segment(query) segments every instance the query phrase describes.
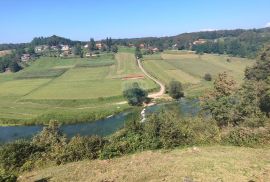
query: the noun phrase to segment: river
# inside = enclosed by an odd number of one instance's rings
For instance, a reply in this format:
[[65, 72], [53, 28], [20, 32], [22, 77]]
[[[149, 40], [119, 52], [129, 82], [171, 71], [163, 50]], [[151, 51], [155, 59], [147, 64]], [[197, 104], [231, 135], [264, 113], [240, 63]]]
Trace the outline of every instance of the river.
[[[106, 136], [111, 134], [123, 127], [127, 117], [128, 112], [124, 112], [114, 116], [104, 119], [93, 122], [87, 122], [74, 124], [70, 124], [62, 125], [61, 129], [68, 137], [72, 137], [76, 135], [86, 136], [89, 135], [93, 135]], [[30, 138], [36, 134], [41, 131], [44, 126], [40, 125], [34, 125], [30, 126], [4, 126], [0, 127], [0, 143], [5, 143], [24, 138], [26, 139]], [[158, 104], [151, 106], [146, 109], [146, 115], [158, 111], [162, 108], [171, 109], [172, 106], [178, 108], [183, 116], [193, 116], [197, 114], [199, 110], [198, 104], [198, 100], [189, 100], [183, 99], [179, 102]]]

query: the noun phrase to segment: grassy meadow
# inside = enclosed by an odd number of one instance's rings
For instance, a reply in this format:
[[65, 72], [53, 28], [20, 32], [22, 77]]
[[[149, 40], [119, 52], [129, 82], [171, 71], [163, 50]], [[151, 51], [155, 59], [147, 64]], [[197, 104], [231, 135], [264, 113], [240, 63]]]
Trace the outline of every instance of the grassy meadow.
[[29, 65], [30, 66], [19, 72], [7, 74], [0, 74], [0, 84], [1, 88], [0, 93], [0, 124], [23, 124], [46, 123], [51, 119], [56, 119], [62, 122], [74, 122], [94, 120], [99, 119], [123, 110], [129, 108], [128, 104], [123, 104], [122, 91], [136, 81], [139, 85], [148, 90], [153, 90], [157, 87], [154, 82], [146, 78], [133, 78], [134, 75], [143, 75], [137, 66], [134, 54], [122, 52], [115, 55], [111, 54], [105, 54], [95, 58], [72, 58], [66, 59], [47, 57], [42, 57]]
[[211, 88], [213, 82], [205, 81], [203, 77], [206, 73], [210, 73], [214, 80], [217, 74], [225, 71], [235, 79], [239, 84], [243, 79], [244, 75], [244, 71], [246, 67], [252, 65], [255, 61], [243, 58], [229, 57], [225, 55], [214, 55], [210, 54], [198, 55], [192, 52], [184, 51], [165, 51], [164, 53], [151, 55], [144, 57], [143, 65], [147, 71], [167, 85], [172, 80], [177, 80], [184, 84], [186, 95], [191, 96], [195, 96], [199, 95], [206, 89]]
[[241, 147], [219, 146], [213, 146], [211, 147], [196, 147], [196, 151], [192, 148], [180, 149], [176, 149], [168, 151], [147, 151], [109, 160], [88, 160], [66, 164], [67, 165], [55, 166], [40, 170], [36, 170], [24, 174], [17, 180], [22, 182], [27, 181], [37, 181], [47, 179], [51, 181], [233, 181], [237, 182], [248, 181], [270, 181], [270, 169], [269, 162], [270, 152], [269, 148], [258, 149]]

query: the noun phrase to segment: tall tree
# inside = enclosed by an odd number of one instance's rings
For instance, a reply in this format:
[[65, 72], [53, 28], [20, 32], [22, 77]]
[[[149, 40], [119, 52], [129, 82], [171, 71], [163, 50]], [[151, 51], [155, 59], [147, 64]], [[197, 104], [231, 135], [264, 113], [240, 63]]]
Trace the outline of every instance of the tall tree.
[[183, 97], [184, 97], [184, 93], [183, 91], [182, 84], [178, 81], [174, 80], [170, 82], [169, 85], [169, 91], [168, 91], [170, 96], [174, 99], [179, 99]]
[[140, 59], [142, 58], [142, 54], [140, 49], [139, 46], [136, 46], [135, 53], [135, 58]]
[[74, 55], [81, 55], [82, 51], [81, 45], [80, 44], [76, 44], [78, 45], [74, 46], [72, 50]]
[[96, 50], [96, 44], [93, 38], [91, 38], [89, 44], [88, 42], [88, 46], [89, 52], [91, 52]]

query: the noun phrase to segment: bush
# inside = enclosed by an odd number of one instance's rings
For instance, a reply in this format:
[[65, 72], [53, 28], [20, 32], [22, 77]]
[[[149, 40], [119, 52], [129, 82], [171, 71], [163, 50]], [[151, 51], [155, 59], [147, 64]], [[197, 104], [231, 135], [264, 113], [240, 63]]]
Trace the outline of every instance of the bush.
[[142, 123], [135, 120], [131, 121], [127, 124], [126, 124], [125, 128], [117, 132], [117, 133], [110, 137], [109, 142], [105, 146], [100, 156], [102, 158], [111, 158], [116, 156], [120, 156], [126, 154], [149, 149], [160, 149], [162, 148], [169, 149], [181, 146], [208, 144], [216, 143], [220, 142], [220, 132], [218, 127], [215, 121], [209, 120], [206, 121], [200, 118], [185, 119], [181, 119], [177, 112], [173, 112], [162, 111], [154, 114], [147, 118], [146, 122]]
[[185, 136], [182, 132], [180, 128], [181, 128], [181, 122], [175, 113], [162, 111], [158, 114], [154, 114], [150, 117], [147, 120], [144, 127], [144, 142], [147, 148], [153, 149], [162, 148], [172, 148], [178, 146], [185, 140]]
[[129, 104], [133, 106], [139, 106], [143, 104], [143, 102], [147, 100], [147, 97], [148, 93], [146, 91], [139, 87], [138, 83], [134, 82], [136, 83], [133, 83], [132, 87], [128, 89], [123, 92], [123, 96], [127, 99]]
[[142, 135], [137, 133], [130, 132], [130, 131], [126, 129], [122, 129], [124, 130], [121, 130], [114, 135], [110, 137], [109, 141], [104, 147], [100, 155], [100, 158], [103, 159], [107, 159], [115, 157], [124, 155], [125, 154], [133, 153], [137, 151], [140, 151], [144, 149], [144, 147], [142, 144]]
[[174, 99], [179, 99], [183, 97], [184, 97], [184, 93], [183, 91], [182, 84], [178, 81], [173, 80], [173, 82], [172, 80], [169, 84], [169, 88], [168, 92], [170, 96]]
[[190, 119], [186, 119], [185, 122], [184, 127], [182, 127], [182, 130], [185, 130], [185, 135], [187, 135], [187, 139], [185, 142], [186, 145], [195, 145], [212, 144], [219, 143], [221, 139], [220, 135], [220, 131], [216, 121], [212, 120], [208, 120], [200, 118], [194, 118]]
[[222, 140], [223, 144], [227, 144], [231, 145], [240, 146], [253, 147], [258, 146], [269, 145], [270, 143], [270, 131], [269, 127], [263, 128], [256, 128], [240, 127], [236, 127], [234, 128], [227, 128], [227, 131], [224, 131], [222, 135]]
[[13, 174], [0, 174], [0, 182], [16, 182], [17, 180], [17, 176]]
[[75, 136], [68, 143], [63, 151], [63, 155], [58, 159], [61, 163], [77, 161], [85, 159], [94, 159], [98, 158], [99, 154], [101, 151], [105, 143], [105, 141], [102, 137], [94, 136], [87, 137]]
[[19, 140], [12, 143], [7, 144], [2, 146], [0, 150], [0, 164], [4, 171], [9, 172], [16, 172], [20, 170], [20, 169], [24, 164], [26, 162], [30, 159], [32, 155], [43, 150], [39, 147], [38, 146], [33, 144], [29, 141], [21, 140]]
[[211, 74], [207, 73], [204, 75], [204, 79], [207, 81], [212, 81], [212, 77]]
[[66, 138], [60, 130], [60, 126], [57, 122], [57, 121], [52, 120], [47, 127], [44, 127], [42, 131], [34, 137], [32, 142], [36, 145], [41, 147], [45, 148], [50, 151], [54, 146], [59, 145], [65, 145], [67, 140]]
[[136, 151], [143, 150], [144, 146], [142, 142], [143, 124], [144, 123], [139, 122], [140, 118], [140, 110], [136, 109], [134, 113], [128, 115], [127, 120], [123, 129], [117, 132], [109, 137], [109, 140], [105, 145], [100, 155], [100, 158], [105, 159], [123, 155], [125, 154], [132, 153]]

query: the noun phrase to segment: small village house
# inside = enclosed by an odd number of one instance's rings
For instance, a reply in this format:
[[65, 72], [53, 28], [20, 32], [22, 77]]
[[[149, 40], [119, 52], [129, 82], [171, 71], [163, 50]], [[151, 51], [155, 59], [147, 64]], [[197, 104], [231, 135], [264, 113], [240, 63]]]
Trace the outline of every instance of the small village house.
[[21, 57], [21, 61], [23, 62], [27, 62], [31, 59], [31, 55], [29, 54], [23, 54]]
[[35, 52], [38, 53], [42, 52], [49, 48], [49, 46], [45, 45], [39, 45], [41, 46], [36, 46], [35, 48]]
[[96, 43], [96, 48], [100, 50], [102, 47], [102, 43]]
[[70, 49], [69, 45], [61, 45], [61, 50], [64, 51], [69, 51]]
[[56, 46], [51, 46], [51, 49], [55, 51], [59, 50], [58, 49], [58, 47]]
[[193, 45], [200, 45], [206, 43], [206, 40], [204, 39], [199, 39], [195, 41], [194, 40]]
[[142, 49], [146, 48], [145, 47], [145, 44], [142, 43], [138, 46]]

